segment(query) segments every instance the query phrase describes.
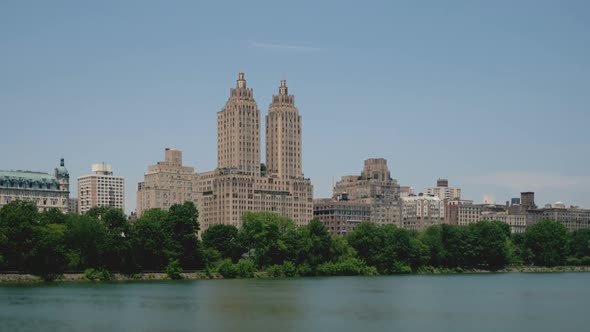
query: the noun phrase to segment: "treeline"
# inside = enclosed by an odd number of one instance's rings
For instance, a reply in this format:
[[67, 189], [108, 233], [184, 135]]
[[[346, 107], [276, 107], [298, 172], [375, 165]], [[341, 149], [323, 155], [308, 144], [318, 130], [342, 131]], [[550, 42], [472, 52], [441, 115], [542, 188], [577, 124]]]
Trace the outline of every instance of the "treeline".
[[114, 271], [129, 274], [155, 270], [167, 272], [171, 278], [179, 278], [181, 270], [201, 270], [228, 278], [237, 277], [252, 277], [261, 272], [273, 277], [328, 275], [364, 275], [443, 271], [459, 271], [467, 269], [498, 270], [510, 265], [556, 266], [561, 265], [590, 265], [590, 230], [568, 232], [561, 223], [545, 221], [530, 227], [523, 234], [512, 234], [506, 223], [482, 221], [468, 226], [436, 225], [419, 232], [398, 228], [392, 225], [380, 226], [370, 223], [359, 224], [347, 237], [332, 236], [318, 220], [312, 220], [306, 227], [297, 227], [290, 219], [270, 213], [246, 213], [242, 218], [243, 226], [239, 229], [231, 225], [214, 225], [203, 232], [201, 241], [197, 235], [199, 229], [197, 208], [189, 202], [171, 207], [169, 211], [149, 210], [133, 223], [129, 223], [122, 211], [109, 208], [94, 208], [85, 215], [63, 214], [56, 209], [40, 213], [32, 202], [15, 201], [0, 208], [0, 270], [28, 272], [50, 278], [67, 271], [81, 271], [91, 269], [93, 275]]

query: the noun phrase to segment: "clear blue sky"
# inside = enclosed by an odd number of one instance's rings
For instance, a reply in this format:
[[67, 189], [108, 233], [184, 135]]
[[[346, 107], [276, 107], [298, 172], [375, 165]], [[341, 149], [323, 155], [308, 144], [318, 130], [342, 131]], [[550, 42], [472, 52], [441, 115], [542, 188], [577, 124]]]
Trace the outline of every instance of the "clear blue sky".
[[537, 205], [557, 200], [590, 208], [590, 107], [590, 4], [586, 1], [235, 1], [98, 1], [0, 1], [0, 169], [52, 170], [64, 156], [72, 178], [89, 173], [92, 162], [112, 162], [115, 173], [126, 177], [127, 212], [135, 208], [136, 185], [149, 165], [162, 159], [165, 146], [183, 149], [185, 163], [202, 172], [216, 167], [216, 114], [223, 106], [241, 68], [245, 72], [262, 114], [266, 114], [272, 93], [277, 93], [280, 78], [286, 78], [304, 120], [304, 173], [313, 180], [316, 197], [330, 196], [333, 177], [360, 173], [364, 158], [383, 157], [388, 160], [393, 177], [419, 191], [434, 184], [438, 177], [448, 177], [450, 185], [463, 187], [463, 197], [481, 201], [484, 194], [493, 195], [499, 203], [530, 189], [537, 192]]

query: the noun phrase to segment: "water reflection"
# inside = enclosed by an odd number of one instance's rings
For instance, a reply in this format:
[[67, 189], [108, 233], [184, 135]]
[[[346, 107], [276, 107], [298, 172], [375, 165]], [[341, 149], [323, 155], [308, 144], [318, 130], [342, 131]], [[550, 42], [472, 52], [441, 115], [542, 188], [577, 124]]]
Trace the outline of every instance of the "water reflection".
[[405, 330], [416, 331], [434, 330], [441, 331], [514, 331], [575, 330], [585, 326], [586, 309], [590, 304], [590, 274], [577, 273], [573, 274], [508, 274], [486, 275], [371, 277], [316, 278], [273, 280], [213, 280], [168, 282], [82, 283], [39, 285], [0, 286], [0, 331], [226, 331], [230, 330], [251, 331], [356, 331], [360, 330], [375, 331]]

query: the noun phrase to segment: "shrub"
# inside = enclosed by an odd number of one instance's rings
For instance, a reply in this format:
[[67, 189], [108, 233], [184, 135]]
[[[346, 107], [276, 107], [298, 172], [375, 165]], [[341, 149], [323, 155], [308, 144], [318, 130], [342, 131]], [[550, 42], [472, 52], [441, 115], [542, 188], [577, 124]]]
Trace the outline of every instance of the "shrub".
[[590, 256], [586, 256], [580, 259], [580, 264], [584, 266], [590, 266]]
[[89, 280], [92, 281], [107, 281], [112, 279], [112, 276], [110, 272], [106, 270], [102, 269], [97, 269], [89, 268], [84, 271], [84, 277]]
[[281, 265], [272, 265], [268, 267], [266, 271], [269, 277], [275, 278], [279, 278], [284, 277], [284, 275], [283, 270]]
[[283, 274], [284, 272], [285, 277], [294, 277], [298, 276], [298, 269], [296, 265], [292, 262], [288, 261], [285, 261], [282, 266]]
[[577, 266], [581, 265], [581, 260], [575, 257], [568, 257], [566, 260], [566, 265], [571, 266]]
[[317, 267], [317, 274], [325, 276], [334, 276], [357, 275], [377, 275], [377, 270], [373, 267], [367, 267], [363, 260], [356, 258], [349, 257], [339, 262], [329, 262], [321, 264]]
[[313, 275], [313, 272], [309, 264], [305, 263], [305, 264], [298, 266], [297, 270], [297, 274], [300, 276], [309, 276]]
[[168, 277], [169, 278], [173, 280], [178, 280], [183, 278], [181, 274], [183, 271], [180, 265], [180, 261], [178, 259], [174, 260], [171, 260], [167, 266], [166, 269], [166, 273]]
[[224, 259], [220, 264], [218, 270], [221, 275], [225, 278], [234, 278], [238, 277], [239, 273], [238, 269], [236, 265], [232, 263], [231, 259]]
[[240, 259], [236, 265], [235, 263], [235, 268], [237, 269], [237, 273], [240, 278], [253, 278], [254, 276], [255, 270], [255, 266], [254, 262], [250, 259]]

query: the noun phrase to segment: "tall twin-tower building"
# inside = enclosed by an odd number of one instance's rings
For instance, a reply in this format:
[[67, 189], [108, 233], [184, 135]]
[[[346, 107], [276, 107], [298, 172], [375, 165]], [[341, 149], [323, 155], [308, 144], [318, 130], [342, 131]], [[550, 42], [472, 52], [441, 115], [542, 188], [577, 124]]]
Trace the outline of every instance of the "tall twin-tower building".
[[223, 109], [217, 115], [218, 138], [217, 147], [218, 166], [214, 171], [197, 174], [197, 192], [199, 211], [199, 220], [203, 231], [213, 224], [230, 224], [240, 227], [241, 217], [246, 211], [270, 211], [290, 218], [300, 226], [308, 223], [313, 218], [313, 187], [310, 180], [304, 177], [302, 170], [302, 138], [301, 117], [295, 105], [295, 97], [289, 94], [285, 79], [281, 81], [278, 95], [273, 95], [266, 119], [266, 164], [261, 164], [261, 147], [260, 136], [261, 116], [251, 88], [247, 87], [246, 81], [243, 73], [239, 73], [236, 87], [230, 89], [230, 96]]

